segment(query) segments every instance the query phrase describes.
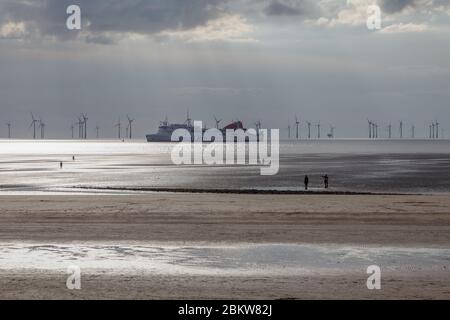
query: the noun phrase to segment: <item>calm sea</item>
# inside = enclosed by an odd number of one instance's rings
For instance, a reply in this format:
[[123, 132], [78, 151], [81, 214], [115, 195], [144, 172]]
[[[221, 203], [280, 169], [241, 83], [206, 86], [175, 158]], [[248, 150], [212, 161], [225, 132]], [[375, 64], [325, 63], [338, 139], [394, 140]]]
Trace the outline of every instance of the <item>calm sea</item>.
[[[261, 177], [259, 167], [253, 166], [235, 166], [173, 165], [170, 159], [170, 152], [174, 144], [161, 143], [102, 141], [14, 141], [0, 140], [0, 193], [87, 192], [81, 189], [72, 189], [79, 187], [103, 188], [107, 187], [124, 188], [139, 188], [144, 187], [254, 189], [301, 190], [305, 173], [309, 176], [312, 190], [321, 190], [322, 184], [321, 175], [329, 174], [331, 190], [344, 191], [358, 191], [424, 193], [448, 193], [450, 189], [450, 140], [407, 140], [341, 140], [281, 141], [280, 146], [280, 169], [278, 175]], [[63, 169], [58, 168], [61, 160], [63, 164]]]

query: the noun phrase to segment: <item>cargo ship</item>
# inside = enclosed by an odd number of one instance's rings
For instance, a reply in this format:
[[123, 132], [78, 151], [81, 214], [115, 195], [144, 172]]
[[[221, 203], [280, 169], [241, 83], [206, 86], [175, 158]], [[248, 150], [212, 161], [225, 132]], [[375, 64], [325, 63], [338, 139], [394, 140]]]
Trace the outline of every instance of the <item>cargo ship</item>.
[[[147, 142], [172, 142], [172, 134], [175, 130], [180, 129], [184, 129], [190, 132], [192, 140], [194, 136], [194, 127], [191, 120], [188, 115], [187, 120], [183, 123], [169, 123], [167, 118], [163, 121], [161, 121], [157, 132], [153, 134], [147, 134], [146, 136]], [[225, 139], [226, 130], [236, 130], [241, 129], [245, 131], [247, 130], [243, 125], [242, 121], [237, 120], [231, 123], [222, 128], [218, 128], [218, 122], [216, 121], [217, 125], [217, 129], [221, 131], [224, 138]], [[209, 128], [202, 128], [202, 138], [204, 133]], [[212, 142], [208, 141], [202, 140], [205, 142]]]

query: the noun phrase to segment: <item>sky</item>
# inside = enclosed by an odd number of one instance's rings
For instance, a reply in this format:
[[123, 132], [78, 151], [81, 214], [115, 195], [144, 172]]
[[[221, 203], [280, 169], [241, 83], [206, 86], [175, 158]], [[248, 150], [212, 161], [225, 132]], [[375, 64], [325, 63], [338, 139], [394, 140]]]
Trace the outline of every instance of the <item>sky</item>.
[[[167, 116], [170, 122], [184, 122], [188, 109], [192, 119], [201, 120], [208, 126], [215, 126], [214, 116], [221, 119], [223, 125], [239, 118], [249, 128], [258, 120], [266, 128], [280, 128], [282, 137], [286, 137], [288, 124], [294, 126], [296, 115], [300, 120], [301, 136], [306, 134], [306, 121], [322, 124], [322, 137], [328, 132], [331, 125], [336, 127], [336, 137], [367, 137], [367, 117], [379, 124], [380, 136], [386, 135], [386, 127], [391, 121], [396, 135], [399, 121], [404, 120], [406, 133], [413, 124], [416, 128], [416, 136], [426, 137], [430, 121], [437, 120], [450, 138], [450, 0], [141, 0], [0, 0], [0, 137], [7, 137], [7, 122], [11, 122], [13, 138], [31, 138], [31, 112], [46, 123], [46, 138], [70, 138], [72, 125], [82, 112], [88, 115], [88, 137], [94, 137], [98, 125], [102, 139], [118, 136], [116, 124], [120, 120], [124, 127], [127, 114], [134, 119], [133, 130], [136, 138], [144, 138], [145, 134], [156, 131], [160, 121]], [[77, 4], [81, 10], [81, 30], [68, 30], [66, 8]], [[367, 9], [374, 4], [380, 8], [381, 26], [373, 31], [367, 27], [367, 20], [374, 12]]]

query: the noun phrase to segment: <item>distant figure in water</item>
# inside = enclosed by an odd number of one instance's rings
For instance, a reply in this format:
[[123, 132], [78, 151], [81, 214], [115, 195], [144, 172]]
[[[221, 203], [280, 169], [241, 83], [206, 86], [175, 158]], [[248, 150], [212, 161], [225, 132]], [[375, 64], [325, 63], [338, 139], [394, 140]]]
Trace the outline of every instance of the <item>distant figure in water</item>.
[[328, 189], [328, 185], [329, 179], [327, 174], [323, 175], [325, 176], [322, 176], [324, 183], [325, 190], [326, 189]]
[[60, 165], [60, 169], [64, 168], [63, 167], [63, 162], [61, 160]]
[[75, 156], [74, 157], [73, 155], [72, 160], [75, 161]]
[[306, 174], [304, 180], [305, 190], [308, 190], [309, 178]]

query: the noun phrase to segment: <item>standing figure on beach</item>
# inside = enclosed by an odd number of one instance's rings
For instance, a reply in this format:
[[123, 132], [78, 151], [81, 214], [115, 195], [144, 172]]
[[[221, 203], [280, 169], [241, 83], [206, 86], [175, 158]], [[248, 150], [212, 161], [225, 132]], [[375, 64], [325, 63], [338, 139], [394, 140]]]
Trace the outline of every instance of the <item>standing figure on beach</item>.
[[308, 190], [309, 178], [306, 174], [304, 180], [305, 190]]
[[323, 175], [325, 176], [322, 176], [324, 183], [325, 190], [326, 189], [328, 189], [329, 183], [328, 185], [329, 179], [327, 174]]
[[61, 160], [60, 165], [60, 169], [64, 168], [63, 167], [63, 162]]

